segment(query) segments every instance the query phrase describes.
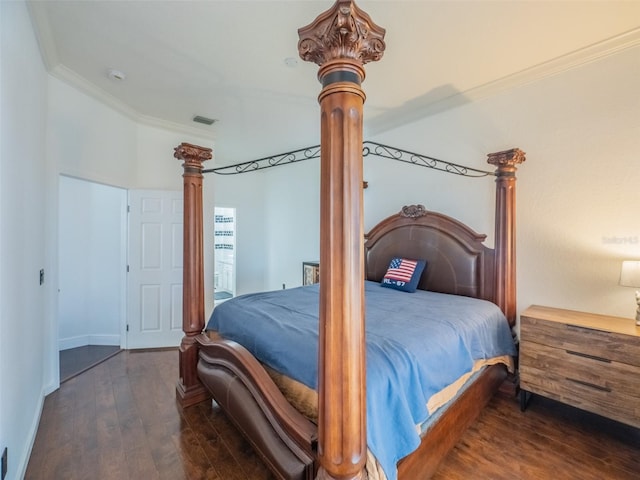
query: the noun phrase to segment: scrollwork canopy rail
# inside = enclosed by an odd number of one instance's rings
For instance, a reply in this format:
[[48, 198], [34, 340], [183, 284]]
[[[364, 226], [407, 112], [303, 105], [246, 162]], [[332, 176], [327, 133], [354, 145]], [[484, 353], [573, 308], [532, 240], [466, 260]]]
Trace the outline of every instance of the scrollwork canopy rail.
[[[363, 158], [371, 155], [410, 164], [467, 177], [478, 177], [495, 176], [495, 172], [477, 169], [450, 162], [425, 155], [370, 141], [364, 141], [362, 150]], [[321, 152], [320, 145], [317, 145], [257, 159], [227, 166], [203, 170], [202, 173], [213, 173], [221, 175], [232, 175], [250, 172], [278, 166], [290, 164], [312, 159], [319, 158]]]

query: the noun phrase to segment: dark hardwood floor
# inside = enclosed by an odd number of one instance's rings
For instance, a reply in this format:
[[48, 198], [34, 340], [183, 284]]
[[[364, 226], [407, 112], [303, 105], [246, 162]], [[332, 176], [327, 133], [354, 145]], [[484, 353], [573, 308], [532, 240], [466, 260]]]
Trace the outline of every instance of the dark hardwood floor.
[[[220, 411], [207, 403], [184, 410], [174, 400], [178, 358], [176, 351], [125, 351], [68, 381], [46, 398], [42, 416], [25, 479], [131, 479], [135, 480], [164, 479], [269, 480], [273, 479], [245, 441]], [[527, 412], [521, 413], [516, 398], [505, 393], [499, 393], [446, 459], [435, 476], [435, 480], [566, 479], [640, 479], [640, 431], [539, 397], [533, 397]]]
[[119, 346], [88, 345], [60, 351], [59, 354], [60, 376], [60, 382], [62, 383], [91, 368], [121, 351]]

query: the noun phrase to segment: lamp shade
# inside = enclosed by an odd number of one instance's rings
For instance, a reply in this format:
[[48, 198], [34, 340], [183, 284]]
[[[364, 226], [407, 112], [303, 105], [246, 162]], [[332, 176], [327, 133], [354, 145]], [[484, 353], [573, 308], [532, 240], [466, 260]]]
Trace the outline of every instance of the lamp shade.
[[640, 287], [640, 261], [623, 261], [621, 271], [619, 284], [622, 286], [633, 287]]

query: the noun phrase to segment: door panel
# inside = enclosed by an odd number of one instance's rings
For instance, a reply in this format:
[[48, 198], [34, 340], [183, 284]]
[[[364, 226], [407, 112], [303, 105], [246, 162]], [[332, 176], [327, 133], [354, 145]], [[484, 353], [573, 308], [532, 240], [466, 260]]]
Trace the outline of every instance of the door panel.
[[131, 349], [178, 346], [182, 338], [182, 284], [183, 200], [181, 191], [131, 190], [129, 194], [129, 229], [128, 322], [127, 347]]

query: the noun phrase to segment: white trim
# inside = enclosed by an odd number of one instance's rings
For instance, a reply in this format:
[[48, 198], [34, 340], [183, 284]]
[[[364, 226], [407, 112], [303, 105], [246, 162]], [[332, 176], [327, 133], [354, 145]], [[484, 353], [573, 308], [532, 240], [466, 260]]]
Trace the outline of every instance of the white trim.
[[640, 28], [636, 28], [629, 31], [594, 44], [588, 46], [490, 82], [454, 94], [441, 100], [431, 103], [408, 102], [402, 107], [389, 115], [382, 114], [369, 120], [366, 127], [366, 135], [373, 136], [389, 130], [412, 122], [453, 108], [489, 97], [510, 89], [532, 83], [557, 74], [564, 72], [618, 53], [626, 49], [640, 45]]
[[44, 388], [41, 392], [40, 399], [36, 409], [36, 413], [31, 424], [27, 437], [28, 441], [19, 458], [16, 470], [19, 474], [16, 478], [23, 478], [25, 477], [28, 464], [36, 437], [41, 418], [46, 394]]
[[29, 0], [26, 3], [31, 20], [34, 25], [33, 29], [40, 51], [41, 56], [46, 69], [50, 71], [60, 63], [58, 54], [55, 42], [46, 11], [45, 2], [36, 2]]
[[[493, 95], [505, 90], [530, 83], [614, 54], [624, 49], [638, 45], [640, 41], [640, 27], [626, 32], [501, 78], [469, 89], [436, 102], [423, 105], [407, 102], [409, 108], [390, 117], [383, 115], [372, 118], [367, 129], [366, 135], [375, 135], [384, 131], [406, 124], [423, 117], [435, 114], [454, 107]], [[142, 114], [88, 81], [60, 63], [45, 9], [44, 2], [26, 1], [31, 16], [43, 59], [48, 71], [54, 76], [68, 83], [141, 124], [208, 139], [215, 139], [213, 132]]]
[[126, 104], [89, 81], [74, 71], [59, 62], [49, 70], [50, 74], [62, 81], [73, 86], [78, 90], [96, 99], [102, 103], [123, 114], [132, 120], [136, 121], [138, 116], [137, 112]]
[[89, 341], [88, 345], [118, 346], [122, 345], [121, 344], [120, 335], [94, 335], [88, 335]]
[[123, 212], [121, 218], [121, 266], [121, 289], [120, 296], [121, 300], [120, 323], [120, 349], [128, 349], [128, 337], [127, 333], [128, 317], [128, 304], [129, 300], [128, 295], [129, 237], [129, 206], [130, 204], [128, 188], [123, 195], [124, 206], [123, 204]]
[[67, 83], [104, 104], [121, 113], [138, 123], [179, 133], [210, 139], [216, 138], [212, 131], [196, 127], [191, 127], [174, 122], [142, 114], [73, 71], [60, 62], [54, 39], [47, 16], [45, 2], [26, 1], [31, 18], [43, 61], [48, 72], [53, 76]]
[[49, 69], [49, 73], [53, 76], [95, 99], [137, 123], [146, 125], [188, 135], [210, 139], [216, 138], [213, 132], [195, 127], [190, 127], [174, 122], [142, 114], [114, 96], [108, 93], [72, 70], [62, 64], [58, 64]]
[[547, 77], [561, 73], [615, 54], [625, 49], [640, 45], [640, 27], [579, 49], [525, 69], [480, 86], [471, 89], [461, 94], [473, 100], [486, 97], [504, 90], [534, 82]]
[[59, 351], [90, 345], [121, 346], [121, 335], [83, 335], [61, 339], [58, 342]]

